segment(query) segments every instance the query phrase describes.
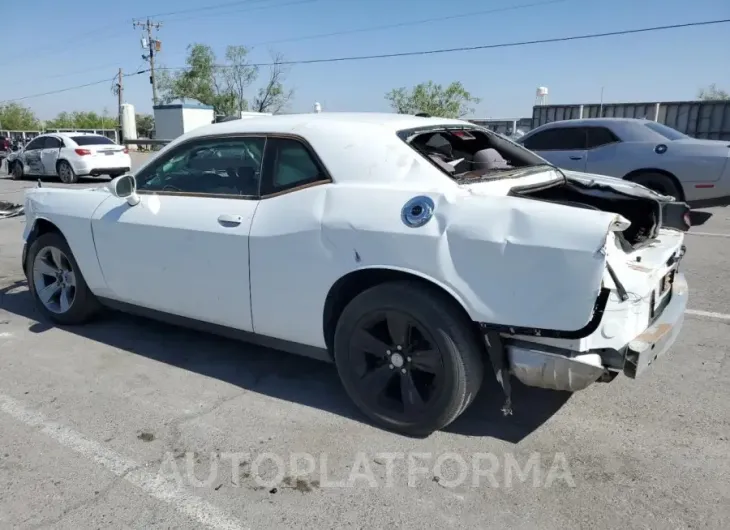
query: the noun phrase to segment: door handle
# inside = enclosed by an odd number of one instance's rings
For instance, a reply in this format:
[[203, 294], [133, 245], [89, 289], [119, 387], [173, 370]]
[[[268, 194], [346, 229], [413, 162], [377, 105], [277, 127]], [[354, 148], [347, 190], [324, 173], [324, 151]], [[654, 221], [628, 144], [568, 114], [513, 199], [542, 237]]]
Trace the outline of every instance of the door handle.
[[584, 157], [580, 156], [569, 156], [570, 160], [580, 160]]
[[219, 224], [226, 226], [237, 226], [241, 224], [243, 219], [241, 215], [235, 215], [223, 214], [218, 217]]

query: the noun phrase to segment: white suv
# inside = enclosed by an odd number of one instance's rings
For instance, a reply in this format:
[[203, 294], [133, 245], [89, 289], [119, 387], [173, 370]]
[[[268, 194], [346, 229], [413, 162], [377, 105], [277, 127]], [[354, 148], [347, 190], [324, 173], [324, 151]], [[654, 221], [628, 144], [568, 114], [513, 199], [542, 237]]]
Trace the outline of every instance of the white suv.
[[108, 175], [113, 178], [131, 171], [131, 159], [126, 148], [117, 144], [105, 136], [87, 133], [48, 133], [36, 137], [24, 149], [8, 155], [8, 172], [16, 179], [32, 176], [58, 176], [63, 183], [75, 183], [79, 176], [91, 176]]

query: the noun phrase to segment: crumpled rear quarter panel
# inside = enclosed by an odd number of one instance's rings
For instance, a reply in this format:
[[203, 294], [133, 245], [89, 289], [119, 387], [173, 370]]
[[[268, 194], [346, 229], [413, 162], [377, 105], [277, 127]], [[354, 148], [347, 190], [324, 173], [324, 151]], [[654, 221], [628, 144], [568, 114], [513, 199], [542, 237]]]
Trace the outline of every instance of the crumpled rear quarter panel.
[[419, 193], [409, 190], [358, 189], [342, 186], [329, 189], [322, 220], [323, 236], [336, 247], [351, 254], [356, 251], [361, 260], [358, 268], [383, 267], [416, 273], [443, 287], [458, 299], [474, 320], [494, 324], [572, 331], [582, 328], [590, 319], [600, 288], [605, 269], [604, 247], [613, 214], [566, 207], [550, 203], [513, 197], [472, 195], [457, 190], [449, 196], [438, 193], [424, 193], [436, 203], [433, 219], [421, 228], [410, 228], [401, 221], [401, 211], [404, 204]]

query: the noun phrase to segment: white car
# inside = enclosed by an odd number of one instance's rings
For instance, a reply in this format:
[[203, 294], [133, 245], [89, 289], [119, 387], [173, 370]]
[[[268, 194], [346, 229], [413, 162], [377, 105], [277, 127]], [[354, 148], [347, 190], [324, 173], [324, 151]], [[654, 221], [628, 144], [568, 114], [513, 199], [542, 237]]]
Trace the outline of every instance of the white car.
[[113, 178], [129, 172], [131, 168], [131, 160], [127, 148], [102, 135], [71, 132], [73, 133], [49, 133], [40, 135], [32, 140], [26, 147], [8, 155], [8, 171], [14, 179], [22, 179], [27, 177], [58, 176], [63, 183], [75, 183], [80, 176], [93, 176], [108, 175]]
[[678, 271], [689, 207], [638, 185], [606, 177], [565, 174], [509, 140], [464, 121], [391, 114], [320, 113], [265, 117], [204, 126], [175, 139], [138, 171], [95, 189], [34, 188], [26, 192], [23, 267], [41, 313], [64, 325], [85, 323], [104, 305], [335, 362], [346, 391], [361, 410], [380, 425], [409, 434], [427, 434], [452, 422], [477, 396], [487, 364], [492, 366], [506, 393], [505, 412], [510, 412], [509, 373], [528, 385], [572, 392], [623, 373], [634, 379], [673, 344], [682, 326], [688, 293], [684, 276]]

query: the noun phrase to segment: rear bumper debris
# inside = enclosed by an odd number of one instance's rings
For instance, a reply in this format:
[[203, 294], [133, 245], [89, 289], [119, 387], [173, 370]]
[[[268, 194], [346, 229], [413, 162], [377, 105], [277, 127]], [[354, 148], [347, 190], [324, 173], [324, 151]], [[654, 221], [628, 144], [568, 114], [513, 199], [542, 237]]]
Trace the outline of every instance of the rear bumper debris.
[[621, 364], [616, 366], [608, 357], [605, 350], [578, 352], [522, 340], [504, 339], [504, 349], [510, 373], [527, 386], [563, 391], [575, 392], [586, 388], [606, 375], [610, 375], [610, 369], [614, 371], [623, 369], [624, 374], [631, 378], [636, 378], [642, 373], [657, 359], [667, 353], [677, 339], [683, 325], [688, 297], [688, 287], [684, 274], [676, 273], [672, 292], [667, 304], [652, 324], [620, 350], [615, 350]]
[[22, 204], [16, 204], [5, 201], [0, 201], [0, 219], [18, 216], [23, 215], [24, 211], [24, 208]]
[[624, 373], [631, 378], [636, 378], [642, 373], [658, 358], [664, 355], [669, 350], [676, 340], [681, 330], [684, 321], [688, 298], [688, 286], [684, 274], [677, 273], [675, 277], [672, 298], [662, 313], [651, 326], [629, 343], [626, 355], [626, 362], [624, 366]]

